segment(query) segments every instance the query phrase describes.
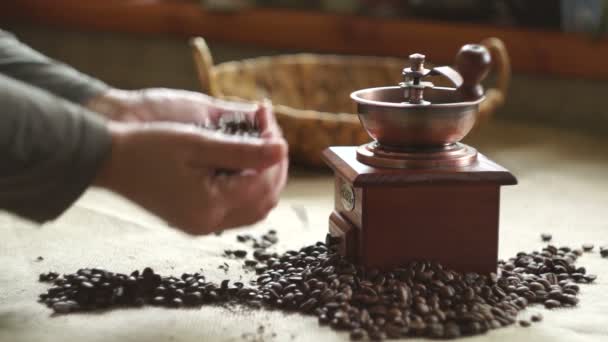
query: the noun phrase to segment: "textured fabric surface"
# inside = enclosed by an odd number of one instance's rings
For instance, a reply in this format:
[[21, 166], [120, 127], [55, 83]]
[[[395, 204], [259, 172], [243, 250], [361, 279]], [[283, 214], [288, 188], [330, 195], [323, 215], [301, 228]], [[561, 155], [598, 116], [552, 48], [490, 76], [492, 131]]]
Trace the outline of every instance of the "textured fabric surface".
[[[82, 267], [98, 266], [121, 272], [149, 266], [164, 274], [179, 274], [203, 269], [210, 280], [249, 279], [252, 275], [244, 272], [238, 262], [228, 261], [221, 257], [223, 249], [240, 247], [234, 235], [245, 230], [257, 236], [272, 228], [277, 230], [280, 240], [276, 251], [296, 248], [323, 239], [333, 204], [332, 176], [294, 170], [278, 208], [263, 223], [213, 236], [190, 238], [170, 229], [154, 218], [118, 197], [100, 190], [89, 191], [67, 212], [55, 222], [39, 227], [7, 214], [0, 216], [0, 341], [335, 341], [347, 340], [348, 336], [317, 325], [316, 318], [265, 310], [251, 311], [240, 308], [164, 309], [158, 308], [126, 309], [54, 317], [46, 307], [36, 302], [37, 295], [47, 287], [37, 281], [38, 273], [48, 271], [73, 272]], [[550, 311], [534, 306], [521, 314], [524, 318], [535, 312], [543, 312], [544, 321], [529, 328], [507, 327], [465, 341], [608, 341], [608, 259], [601, 259], [597, 250], [600, 244], [608, 244], [608, 153], [608, 142], [573, 135], [567, 132], [502, 123], [496, 123], [485, 127], [468, 141], [482, 152], [511, 170], [519, 178], [519, 185], [502, 190], [500, 256], [504, 257], [541, 248], [540, 232], [552, 232], [556, 244], [578, 246], [586, 242], [596, 243], [595, 251], [580, 258], [578, 262], [599, 276], [596, 284], [581, 286], [580, 305], [576, 308]], [[230, 265], [227, 275], [217, 267], [224, 262]], [[44, 261], [35, 261], [38, 256], [44, 257]]]

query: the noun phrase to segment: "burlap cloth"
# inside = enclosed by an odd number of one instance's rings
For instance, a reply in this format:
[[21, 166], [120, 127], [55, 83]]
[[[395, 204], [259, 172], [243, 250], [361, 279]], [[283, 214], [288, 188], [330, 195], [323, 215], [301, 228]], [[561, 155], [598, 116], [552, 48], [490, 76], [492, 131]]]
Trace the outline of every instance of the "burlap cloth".
[[[279, 251], [294, 248], [323, 239], [327, 226], [327, 218], [332, 208], [333, 187], [331, 174], [316, 174], [294, 170], [280, 204], [264, 223], [214, 236], [191, 238], [170, 229], [154, 218], [131, 204], [107, 192], [93, 190], [84, 195], [78, 203], [55, 222], [39, 227], [7, 214], [0, 214], [0, 341], [331, 341], [346, 340], [348, 336], [317, 325], [316, 318], [265, 310], [248, 311], [241, 308], [163, 309], [159, 308], [123, 309], [104, 312], [53, 317], [50, 310], [36, 302], [37, 296], [48, 286], [37, 282], [38, 273], [48, 271], [73, 272], [82, 267], [98, 266], [121, 272], [151, 266], [158, 272], [178, 275], [203, 269], [209, 279], [250, 279], [237, 262], [226, 261], [221, 255], [224, 249], [238, 247], [235, 236], [240, 230], [259, 235], [272, 227], [278, 231], [280, 242], [275, 249]], [[608, 341], [608, 259], [601, 259], [597, 250], [599, 244], [608, 244], [608, 142], [561, 131], [510, 123], [494, 123], [473, 134], [468, 142], [512, 171], [520, 181], [520, 185], [502, 188], [500, 257], [508, 257], [521, 250], [529, 251], [541, 248], [540, 232], [553, 233], [555, 243], [577, 246], [589, 241], [596, 244], [595, 252], [579, 259], [589, 272], [599, 275], [596, 284], [582, 286], [578, 308], [549, 311], [539, 307], [528, 309], [522, 316], [541, 311], [545, 321], [529, 328], [509, 327], [468, 339], [468, 341]], [[226, 275], [218, 266], [224, 261], [231, 265]], [[35, 261], [41, 255], [44, 261]]]

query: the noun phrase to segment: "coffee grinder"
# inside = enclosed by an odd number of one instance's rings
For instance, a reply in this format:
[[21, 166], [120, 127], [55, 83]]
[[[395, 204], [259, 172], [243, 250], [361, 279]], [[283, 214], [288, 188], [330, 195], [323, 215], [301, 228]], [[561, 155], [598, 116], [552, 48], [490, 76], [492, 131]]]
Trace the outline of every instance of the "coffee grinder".
[[[353, 92], [350, 97], [356, 102], [358, 115], [361, 123], [373, 141], [361, 146], [331, 146], [323, 152], [323, 159], [332, 169], [335, 175], [335, 207], [329, 218], [329, 231], [331, 236], [339, 239], [339, 252], [350, 260], [365, 267], [386, 269], [417, 260], [432, 260], [458, 271], [486, 273], [496, 272], [498, 253], [500, 186], [517, 184], [517, 180], [509, 171], [486, 157], [474, 148], [460, 142], [474, 126], [480, 104], [484, 99], [484, 91], [480, 83], [486, 77], [491, 65], [491, 55], [483, 45], [469, 44], [462, 47], [456, 56], [454, 68], [447, 66], [425, 69], [425, 56], [417, 53], [409, 56], [409, 67], [403, 69], [404, 82], [399, 85], [364, 89]], [[446, 80], [450, 86], [437, 86], [427, 80], [430, 75]]]

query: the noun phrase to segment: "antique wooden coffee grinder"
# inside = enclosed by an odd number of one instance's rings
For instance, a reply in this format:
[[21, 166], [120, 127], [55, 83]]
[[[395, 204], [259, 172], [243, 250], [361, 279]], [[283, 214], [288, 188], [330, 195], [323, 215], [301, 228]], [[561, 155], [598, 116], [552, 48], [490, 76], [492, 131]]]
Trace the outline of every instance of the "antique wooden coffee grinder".
[[[497, 267], [500, 187], [518, 183], [512, 174], [471, 147], [459, 142], [473, 128], [480, 103], [484, 100], [484, 92], [480, 83], [489, 71], [491, 60], [488, 50], [482, 45], [470, 44], [462, 47], [456, 56], [454, 68], [446, 66], [425, 69], [425, 56], [417, 53], [410, 56], [410, 66], [403, 70], [405, 81], [396, 86], [362, 89], [351, 94], [351, 98], [357, 103], [359, 120], [374, 141], [361, 146], [330, 147], [324, 151], [323, 158], [335, 173], [335, 208], [330, 217], [329, 228], [331, 236], [340, 237], [340, 252], [352, 261], [368, 267], [389, 268], [417, 260], [433, 260], [459, 271], [484, 273], [495, 272]], [[438, 76], [447, 80], [454, 87], [440, 87], [423, 80], [428, 76]]]

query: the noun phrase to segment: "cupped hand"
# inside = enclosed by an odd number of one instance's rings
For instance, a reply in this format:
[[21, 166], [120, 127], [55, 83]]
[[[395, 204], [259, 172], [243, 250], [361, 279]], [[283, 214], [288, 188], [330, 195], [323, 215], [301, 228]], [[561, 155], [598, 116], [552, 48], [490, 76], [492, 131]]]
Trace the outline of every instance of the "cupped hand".
[[[205, 234], [224, 229], [251, 224], [263, 219], [278, 202], [280, 191], [284, 187], [287, 175], [287, 144], [281, 136], [269, 106], [261, 105], [256, 112], [263, 130], [261, 138], [237, 137], [199, 129], [191, 125], [164, 122], [134, 123], [108, 122], [113, 141], [110, 155], [101, 170], [95, 183], [121, 194], [180, 229], [191, 234]], [[241, 170], [228, 175], [216, 173], [218, 169]]]

